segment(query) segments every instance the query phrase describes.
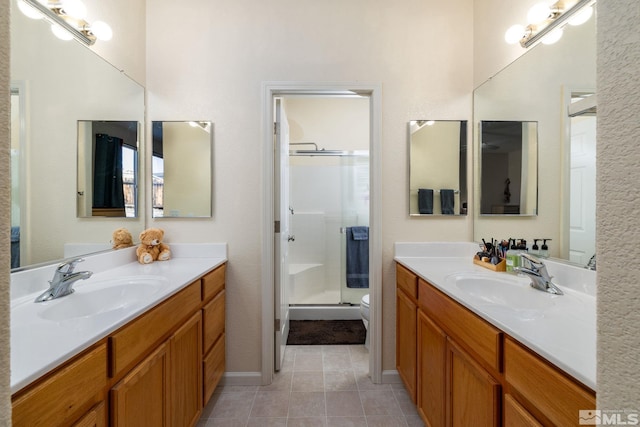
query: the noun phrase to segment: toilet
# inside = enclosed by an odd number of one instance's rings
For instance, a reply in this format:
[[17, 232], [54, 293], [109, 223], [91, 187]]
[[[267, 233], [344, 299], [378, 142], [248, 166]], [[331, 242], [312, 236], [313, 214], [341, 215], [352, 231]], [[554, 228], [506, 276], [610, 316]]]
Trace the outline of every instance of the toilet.
[[360, 305], [360, 311], [361, 315], [366, 331], [365, 348], [369, 349], [369, 318], [370, 320], [369, 311], [369, 294], [367, 294], [362, 297]]

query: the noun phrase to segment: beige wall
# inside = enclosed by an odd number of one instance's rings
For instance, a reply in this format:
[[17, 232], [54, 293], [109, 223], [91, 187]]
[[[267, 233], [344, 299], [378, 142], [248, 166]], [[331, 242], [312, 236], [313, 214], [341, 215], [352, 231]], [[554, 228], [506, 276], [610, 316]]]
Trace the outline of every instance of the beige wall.
[[640, 413], [640, 374], [638, 354], [640, 347], [640, 296], [638, 292], [638, 269], [635, 261], [640, 255], [640, 214], [637, 191], [640, 180], [640, 149], [638, 143], [640, 128], [638, 113], [640, 109], [640, 34], [636, 25], [640, 19], [640, 4], [635, 0], [602, 1], [598, 7], [598, 67], [597, 190], [598, 318], [598, 408], [605, 410], [632, 410]]
[[9, 240], [10, 214], [10, 134], [9, 130], [10, 114], [10, 105], [9, 82], [10, 77], [9, 62], [9, 36], [9, 0], [0, 0], [0, 260], [3, 260], [0, 264], [0, 426], [9, 426], [11, 422], [10, 393], [10, 371], [9, 296], [10, 244]]
[[188, 7], [176, 7], [173, 1], [157, 0], [147, 12], [147, 79], [149, 120], [208, 119], [215, 123], [214, 219], [198, 221], [161, 221], [168, 241], [225, 241], [229, 244], [228, 299], [227, 367], [229, 371], [258, 372], [261, 368], [261, 223], [262, 219], [261, 84], [267, 81], [322, 82], [368, 82], [382, 84], [383, 312], [383, 369], [395, 370], [395, 289], [393, 265], [393, 243], [397, 241], [465, 241], [471, 239], [471, 217], [435, 220], [409, 219], [407, 185], [407, 121], [417, 118], [470, 120], [472, 77], [472, 0], [439, 1], [431, 0], [374, 1], [368, 0], [341, 1], [287, 0], [276, 2], [191, 0]]

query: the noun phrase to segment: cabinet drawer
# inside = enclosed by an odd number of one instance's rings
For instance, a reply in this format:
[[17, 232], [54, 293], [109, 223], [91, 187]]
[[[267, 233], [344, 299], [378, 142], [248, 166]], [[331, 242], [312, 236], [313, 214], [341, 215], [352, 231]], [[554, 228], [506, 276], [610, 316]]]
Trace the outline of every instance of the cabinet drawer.
[[138, 360], [173, 329], [198, 309], [200, 302], [200, 285], [198, 280], [189, 286], [132, 322], [114, 334], [109, 338], [111, 354], [110, 376], [115, 377]]
[[202, 300], [206, 301], [215, 295], [224, 288], [225, 282], [226, 264], [223, 264], [202, 278]]
[[225, 291], [222, 291], [210, 302], [203, 307], [203, 322], [204, 326], [203, 341], [203, 351], [206, 353], [218, 338], [225, 331]]
[[418, 277], [410, 271], [404, 267], [399, 264], [396, 264], [396, 275], [397, 287], [402, 290], [413, 299], [418, 299]]
[[223, 334], [217, 341], [212, 349], [205, 357], [203, 361], [204, 369], [204, 400], [203, 404], [206, 405], [214, 391], [225, 370], [225, 335]]
[[442, 293], [420, 278], [419, 283], [419, 304], [421, 309], [442, 328], [458, 342], [466, 343], [468, 348], [473, 352], [489, 367], [501, 373], [501, 358], [502, 332]]
[[107, 382], [107, 353], [106, 344], [102, 344], [56, 372], [41, 383], [32, 388], [13, 401], [12, 423], [15, 427], [26, 426], [30, 427], [68, 424], [82, 415], [82, 411], [87, 411], [93, 405], [103, 399], [102, 393], [105, 389]]
[[517, 391], [518, 396], [522, 396], [531, 404], [526, 407], [532, 412], [540, 413], [556, 426], [572, 426], [578, 423], [579, 410], [595, 410], [595, 394], [586, 390], [579, 384], [550, 364], [512, 340], [507, 338], [505, 342], [505, 380]]
[[72, 427], [106, 427], [107, 423], [106, 419], [106, 415], [105, 402], [103, 401], [96, 405], [89, 411], [79, 420], [75, 423], [74, 423]]

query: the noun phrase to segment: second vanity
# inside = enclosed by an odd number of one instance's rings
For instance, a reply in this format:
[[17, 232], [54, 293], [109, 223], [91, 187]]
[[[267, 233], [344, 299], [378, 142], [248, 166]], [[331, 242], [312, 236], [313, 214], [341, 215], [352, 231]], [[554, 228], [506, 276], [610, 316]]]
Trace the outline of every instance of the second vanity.
[[43, 303], [32, 302], [38, 291], [30, 288], [30, 284], [41, 282], [41, 277], [49, 274], [52, 267], [17, 273], [12, 279], [12, 333], [11, 342], [13, 426], [59, 425], [90, 426], [160, 425], [193, 426], [224, 372], [225, 354], [225, 291], [226, 245], [196, 245], [172, 245], [173, 258], [168, 261], [142, 265], [135, 261], [135, 247], [89, 257], [75, 269], [93, 271], [93, 277], [73, 285], [76, 291], [71, 295]]
[[396, 247], [397, 315], [397, 343], [396, 360], [399, 373], [426, 424], [430, 426], [482, 425], [499, 426], [579, 425], [580, 411], [595, 410], [596, 365], [595, 272], [546, 261], [548, 269], [566, 295], [553, 295], [531, 288], [529, 278], [490, 271], [473, 264], [472, 257], [478, 245], [441, 243], [424, 244], [398, 243]]

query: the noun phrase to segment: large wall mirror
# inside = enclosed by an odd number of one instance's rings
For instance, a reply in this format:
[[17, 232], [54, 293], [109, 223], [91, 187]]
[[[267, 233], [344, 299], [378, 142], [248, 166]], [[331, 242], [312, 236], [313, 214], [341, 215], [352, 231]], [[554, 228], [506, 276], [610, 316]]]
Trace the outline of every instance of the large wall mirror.
[[480, 215], [537, 215], [537, 123], [524, 121], [481, 121], [480, 126]]
[[409, 212], [410, 216], [459, 215], [467, 215], [467, 121], [419, 120], [409, 121], [408, 127], [409, 135]]
[[[476, 185], [474, 189], [474, 240], [479, 241], [483, 238], [524, 238], [530, 243], [539, 238], [551, 239], [548, 243], [551, 256], [585, 266], [595, 251], [595, 118], [595, 96], [589, 100], [593, 105], [576, 112], [571, 106], [596, 93], [596, 21], [594, 17], [581, 26], [567, 26], [562, 37], [556, 44], [548, 45], [540, 44], [533, 47], [518, 59], [474, 90], [474, 140], [475, 182], [483, 183], [485, 143], [487, 139], [481, 134], [489, 121], [536, 123], [538, 161], [537, 210], [528, 209], [529, 216], [486, 214], [493, 208], [485, 206], [483, 197], [485, 190], [484, 185]], [[502, 172], [502, 177], [495, 185], [502, 194], [506, 178]], [[514, 177], [510, 177], [511, 204], [514, 204]], [[534, 192], [532, 187], [528, 191], [532, 197]], [[524, 212], [520, 201], [520, 214]], [[531, 176], [531, 167], [526, 179]], [[573, 115], [582, 119], [572, 119]]]
[[152, 194], [152, 214], [154, 218], [170, 217], [195, 218], [212, 217], [212, 140], [213, 124], [209, 121], [152, 121], [153, 142], [152, 167], [152, 179], [153, 183]]
[[[78, 189], [77, 185], [78, 121], [144, 123], [144, 88], [90, 50], [75, 41], [62, 41], [53, 35], [49, 24], [43, 20], [32, 20], [23, 15], [12, 1], [11, 8], [11, 86], [12, 244], [12, 268], [19, 268], [60, 259], [68, 255], [67, 249], [73, 246], [75, 255], [84, 248], [109, 248], [113, 230], [124, 226], [136, 237], [144, 227], [144, 213], [140, 207], [135, 208], [138, 217], [126, 218], [112, 218], [104, 217], [78, 218]], [[137, 141], [143, 141], [142, 135], [138, 135]]]
[[138, 143], [139, 127], [138, 121], [86, 121], [78, 121], [78, 180], [77, 185], [78, 217], [124, 217], [133, 218], [137, 216], [138, 161], [139, 147]]

